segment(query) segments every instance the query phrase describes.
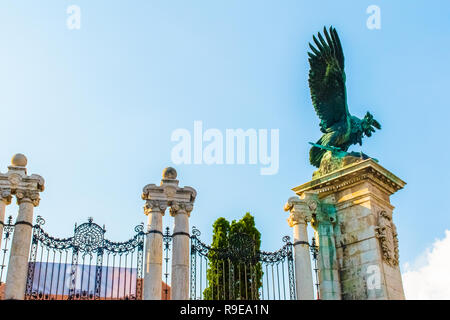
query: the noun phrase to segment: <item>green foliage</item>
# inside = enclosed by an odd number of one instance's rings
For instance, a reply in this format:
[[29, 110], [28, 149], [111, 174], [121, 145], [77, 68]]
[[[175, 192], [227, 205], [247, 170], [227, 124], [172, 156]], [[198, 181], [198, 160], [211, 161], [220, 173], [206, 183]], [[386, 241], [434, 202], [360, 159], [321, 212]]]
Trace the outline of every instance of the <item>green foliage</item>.
[[207, 286], [203, 293], [205, 300], [236, 299], [259, 299], [258, 292], [262, 285], [262, 275], [263, 275], [261, 263], [258, 261], [261, 242], [261, 233], [256, 229], [254, 218], [248, 211], [240, 221], [233, 220], [231, 224], [224, 218], [217, 219], [213, 225], [213, 239], [210, 252], [207, 273]]

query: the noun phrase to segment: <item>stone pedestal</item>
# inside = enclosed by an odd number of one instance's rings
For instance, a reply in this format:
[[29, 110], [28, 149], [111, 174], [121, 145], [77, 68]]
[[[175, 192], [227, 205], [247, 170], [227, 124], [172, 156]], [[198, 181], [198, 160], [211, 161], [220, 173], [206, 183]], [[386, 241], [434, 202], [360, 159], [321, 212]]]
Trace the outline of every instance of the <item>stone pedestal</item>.
[[393, 220], [393, 207], [390, 202], [390, 196], [404, 187], [406, 183], [371, 159], [354, 162], [293, 189], [301, 198], [305, 192], [315, 192], [319, 200], [318, 212], [313, 216], [313, 226], [318, 234], [320, 256], [319, 260], [320, 288], [322, 299], [404, 299], [404, 295], [399, 265], [399, 258], [397, 232]]

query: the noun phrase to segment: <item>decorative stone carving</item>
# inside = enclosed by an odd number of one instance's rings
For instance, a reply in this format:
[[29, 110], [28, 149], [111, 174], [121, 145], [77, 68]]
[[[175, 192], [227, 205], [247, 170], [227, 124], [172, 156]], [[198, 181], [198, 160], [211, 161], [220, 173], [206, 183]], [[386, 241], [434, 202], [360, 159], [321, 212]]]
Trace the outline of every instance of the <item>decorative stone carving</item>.
[[151, 212], [156, 211], [160, 211], [163, 216], [165, 213], [165, 211], [168, 205], [167, 201], [163, 200], [147, 200], [145, 205], [144, 206], [144, 212], [147, 216]]
[[33, 181], [33, 182], [38, 190], [42, 192], [45, 188], [45, 182], [43, 177], [39, 175], [35, 174], [32, 174], [29, 178], [29, 180]]
[[28, 176], [26, 167], [27, 161], [26, 157], [22, 154], [16, 154], [12, 159], [12, 164], [8, 167], [8, 171], [5, 175], [0, 173], [0, 200], [6, 201], [7, 204], [10, 204], [11, 198], [12, 195], [16, 195], [18, 203], [25, 201], [31, 201], [35, 207], [39, 205], [39, 192], [44, 191], [45, 180], [40, 175], [34, 174]]
[[368, 159], [360, 162], [356, 162], [341, 169], [339, 173], [329, 174], [313, 180], [292, 189], [298, 196], [308, 191], [313, 191], [320, 195], [318, 196], [321, 198], [347, 188], [352, 185], [359, 183], [363, 181], [368, 181], [381, 188], [389, 195], [393, 194], [404, 187], [406, 183], [392, 173], [381, 166], [372, 159]]
[[175, 201], [171, 203], [170, 211], [170, 215], [173, 217], [178, 214], [187, 214], [189, 218], [190, 216], [190, 214], [193, 209], [193, 204], [191, 203], [183, 203], [175, 202]]
[[399, 259], [398, 238], [396, 228], [392, 221], [392, 217], [385, 211], [380, 211], [378, 215], [378, 225], [375, 229], [377, 238], [379, 239], [383, 255], [383, 259], [391, 266], [397, 266], [399, 263]]
[[290, 227], [292, 227], [300, 223], [306, 224], [310, 222], [315, 214], [319, 204], [315, 194], [307, 194], [303, 199], [296, 197], [291, 197], [285, 205], [284, 207], [284, 211], [289, 211], [290, 215], [287, 220]]
[[311, 221], [311, 215], [310, 217], [307, 213], [303, 212], [294, 209], [290, 211], [290, 214], [287, 220], [289, 226], [292, 227], [297, 224], [302, 223], [306, 224]]
[[179, 186], [179, 181], [175, 179], [177, 176], [176, 170], [171, 167], [164, 169], [162, 178], [160, 186], [154, 184], [150, 184], [146, 185], [143, 189], [142, 198], [144, 200], [161, 200], [171, 202], [186, 203], [190, 202], [194, 203], [196, 196], [196, 192], [193, 188], [188, 186], [182, 187]]
[[11, 202], [12, 195], [11, 194], [11, 190], [8, 188], [3, 188], [1, 189], [0, 190], [0, 201], [2, 201], [7, 205], [9, 205]]
[[19, 189], [16, 192], [17, 204], [19, 204], [19, 205], [23, 202], [30, 202], [36, 207], [38, 206], [40, 201], [39, 192], [35, 190]]
[[20, 174], [16, 173], [13, 173], [8, 176], [8, 181], [10, 182], [11, 186], [12, 189], [16, 189], [21, 181], [22, 181], [22, 176]]

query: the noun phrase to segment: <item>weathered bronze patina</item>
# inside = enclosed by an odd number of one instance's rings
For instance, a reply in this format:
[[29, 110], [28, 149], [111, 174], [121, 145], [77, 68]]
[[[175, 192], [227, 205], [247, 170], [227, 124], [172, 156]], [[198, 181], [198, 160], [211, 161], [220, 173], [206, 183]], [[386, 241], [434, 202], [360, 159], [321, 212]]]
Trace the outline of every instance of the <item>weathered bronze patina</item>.
[[308, 52], [310, 66], [309, 83], [313, 105], [320, 119], [320, 129], [323, 134], [316, 144], [310, 143], [314, 146], [310, 149], [310, 164], [323, 169], [320, 175], [326, 173], [329, 169], [322, 168], [326, 164], [321, 162], [326, 161], [329, 168], [330, 161], [334, 164], [345, 163], [342, 159], [348, 157], [367, 159], [367, 155], [357, 152], [347, 153], [348, 148], [354, 144], [362, 145], [362, 140], [364, 136], [370, 137], [375, 129], [382, 129], [379, 123], [368, 111], [363, 120], [349, 114], [347, 103], [344, 66], [344, 56], [340, 40], [335, 28], [330, 27], [329, 31], [324, 27], [323, 35], [318, 32], [318, 39], [312, 36], [316, 47], [310, 44], [312, 52]]

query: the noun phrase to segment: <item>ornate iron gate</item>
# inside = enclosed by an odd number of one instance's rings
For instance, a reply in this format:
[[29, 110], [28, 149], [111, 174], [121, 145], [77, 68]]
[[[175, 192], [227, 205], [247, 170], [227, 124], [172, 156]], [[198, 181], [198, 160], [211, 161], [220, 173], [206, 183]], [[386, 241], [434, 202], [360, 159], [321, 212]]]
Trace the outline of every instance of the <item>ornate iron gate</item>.
[[199, 238], [201, 234], [194, 226], [191, 238], [191, 258], [190, 291], [191, 299], [226, 300], [279, 300], [296, 299], [294, 262], [293, 253], [293, 245], [288, 236], [283, 238], [284, 246], [276, 252], [257, 251], [255, 243], [247, 234], [238, 234], [229, 239], [229, 246], [225, 249], [215, 249], [203, 243]]
[[28, 271], [25, 299], [58, 300], [96, 300], [126, 299], [137, 300], [142, 299], [144, 233], [142, 224], [135, 227], [136, 235], [126, 242], [112, 242], [104, 237], [106, 230], [93, 222], [92, 218], [88, 218], [88, 222], [75, 227], [73, 237], [62, 239], [55, 238], [47, 234], [42, 227], [46, 221], [38, 216], [36, 223], [33, 227], [33, 236]]

